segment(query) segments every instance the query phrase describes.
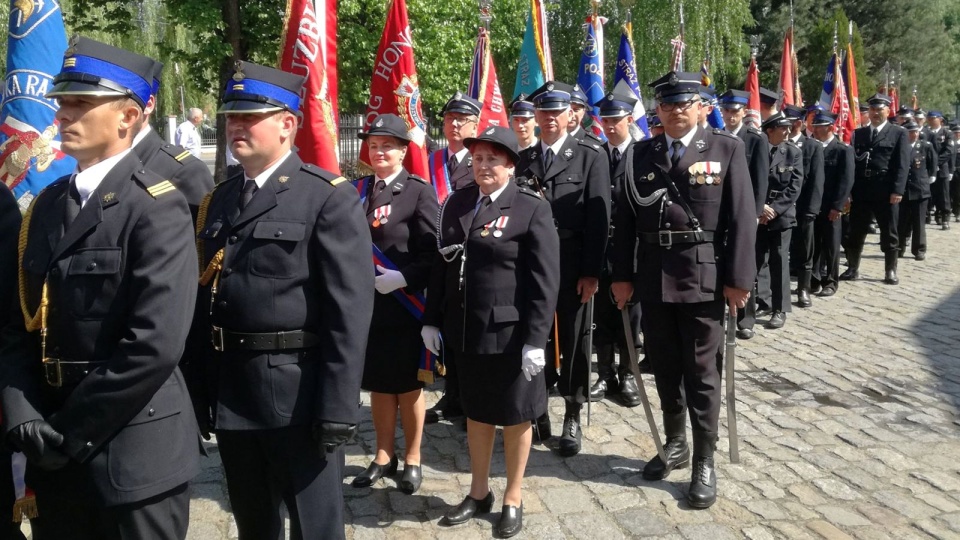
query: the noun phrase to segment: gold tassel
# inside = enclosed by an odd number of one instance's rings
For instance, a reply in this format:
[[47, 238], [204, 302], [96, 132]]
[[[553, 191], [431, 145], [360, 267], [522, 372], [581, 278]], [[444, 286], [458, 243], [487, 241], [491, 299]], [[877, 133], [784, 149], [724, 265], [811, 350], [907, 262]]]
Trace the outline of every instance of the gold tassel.
[[23, 497], [15, 501], [13, 508], [13, 523], [21, 523], [24, 518], [33, 519], [38, 517], [38, 510], [35, 496], [32, 494], [28, 494]]
[[447, 371], [444, 363], [443, 363], [439, 361], [437, 363], [437, 370], [436, 368], [437, 373], [441, 376], [446, 376]]
[[425, 384], [429, 385], [434, 383], [434, 377], [433, 372], [429, 370], [419, 369], [417, 376], [418, 381], [424, 382]]
[[224, 251], [222, 247], [213, 257], [199, 279], [199, 283], [201, 286], [205, 286], [209, 283], [211, 278], [221, 270], [222, 266], [221, 264], [224, 256]]
[[[204, 241], [199, 238], [200, 232], [204, 229], [207, 219], [208, 209], [212, 199], [213, 194], [212, 192], [205, 195], [199, 207], [195, 232], [196, 240], [196, 246], [199, 264], [202, 265], [204, 258]], [[199, 271], [203, 272], [203, 267], [201, 266]]]

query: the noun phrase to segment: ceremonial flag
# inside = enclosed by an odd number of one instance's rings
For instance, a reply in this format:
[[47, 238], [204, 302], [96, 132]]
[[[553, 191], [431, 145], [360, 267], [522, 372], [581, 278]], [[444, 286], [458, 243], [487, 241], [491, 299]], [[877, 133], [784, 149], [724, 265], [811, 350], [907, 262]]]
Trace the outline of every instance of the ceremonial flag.
[[625, 94], [632, 94], [636, 97], [637, 101], [633, 111], [635, 126], [631, 126], [631, 136], [636, 140], [641, 140], [649, 137], [649, 129], [643, 104], [642, 97], [634, 60], [632, 37], [632, 22], [627, 22], [622, 29], [616, 65], [614, 91]]
[[513, 95], [514, 99], [522, 93], [529, 95], [548, 80], [553, 80], [553, 70], [544, 0], [530, 0], [531, 9], [528, 15], [524, 37], [521, 47], [517, 70], [517, 78]]
[[[411, 140], [403, 165], [409, 173], [425, 178], [429, 178], [425, 140], [426, 126], [422, 111], [421, 97], [414, 59], [414, 50], [405, 0], [392, 0], [375, 59], [369, 100], [364, 119], [364, 131], [369, 130], [369, 126], [379, 114], [393, 113], [399, 115], [406, 123]], [[360, 158], [362, 164], [370, 168], [366, 139], [361, 143]]]
[[833, 98], [835, 82], [834, 78], [837, 72], [836, 65], [838, 58], [835, 52], [831, 57], [823, 81], [822, 89], [819, 101], [820, 105], [826, 110], [831, 110], [833, 102]]
[[35, 196], [52, 181], [73, 171], [76, 162], [60, 150], [59, 130], [55, 115], [58, 108], [55, 100], [44, 97], [53, 85], [52, 79], [60, 70], [67, 41], [59, 2], [55, 0], [41, 2], [10, 0], [8, 42], [3, 98], [0, 107], [0, 178], [17, 198], [21, 211], [25, 211]]
[[855, 126], [860, 126], [858, 87], [852, 43], [852, 22], [850, 22], [849, 31], [849, 37], [846, 56], [844, 63], [845, 68], [843, 72], [845, 79], [844, 81], [849, 100], [849, 105]]
[[481, 102], [482, 106], [478, 126], [478, 132], [482, 132], [489, 126], [509, 127], [509, 122], [500, 89], [489, 44], [487, 30], [481, 26], [479, 30], [468, 91], [469, 95]]
[[337, 54], [337, 21], [336, 0], [288, 0], [281, 42], [280, 69], [306, 78], [300, 93], [303, 121], [294, 141], [300, 157], [304, 162], [315, 164], [332, 172], [339, 173]]
[[781, 101], [783, 105], [791, 104], [789, 105], [803, 106], [799, 83], [797, 59], [793, 41], [793, 28], [792, 26], [786, 31], [784, 42], [781, 63], [781, 67], [779, 83], [781, 96]]
[[838, 72], [834, 74], [833, 80], [835, 81], [834, 90], [830, 112], [838, 116], [835, 122], [837, 136], [849, 145], [853, 132], [858, 126], [851, 112], [843, 77], [840, 72], [842, 63], [834, 52], [834, 61], [831, 63]]
[[683, 52], [685, 48], [685, 44], [683, 41], [683, 36], [682, 33], [670, 41], [673, 48], [673, 52], [672, 71], [683, 72]]
[[915, 86], [912, 93], [911, 102], [911, 107], [915, 112], [919, 107], [918, 102], [918, 98], [917, 89]]
[[899, 93], [898, 91], [899, 89], [895, 86], [891, 85], [890, 94], [889, 94], [892, 102], [890, 108], [890, 116], [891, 118], [895, 116], [900, 107]]
[[744, 122], [751, 124], [758, 129], [761, 124], [759, 86], [759, 74], [755, 54], [752, 54], [749, 66], [744, 90], [750, 94], [745, 113]]
[[603, 25], [607, 20], [595, 13], [588, 16], [586, 20], [586, 37], [583, 48], [577, 79], [578, 84], [586, 96], [589, 104], [588, 109], [591, 120], [590, 128], [594, 135], [602, 140], [606, 140], [600, 120], [599, 109], [595, 104], [605, 97], [603, 69], [604, 64], [603, 53]]
[[713, 98], [711, 99], [712, 111], [707, 118], [708, 124], [715, 129], [725, 129], [725, 124], [722, 117], [716, 96], [715, 88], [709, 75], [709, 68], [708, 61], [704, 61], [701, 66], [701, 84], [713, 90]]

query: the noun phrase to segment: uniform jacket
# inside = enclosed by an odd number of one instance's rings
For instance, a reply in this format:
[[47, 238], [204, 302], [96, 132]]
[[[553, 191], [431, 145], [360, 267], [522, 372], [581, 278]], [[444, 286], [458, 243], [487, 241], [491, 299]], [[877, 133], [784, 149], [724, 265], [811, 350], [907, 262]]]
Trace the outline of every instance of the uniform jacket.
[[[616, 148], [611, 146], [609, 142], [604, 142], [603, 147], [607, 154], [610, 165], [611, 203], [611, 238], [617, 210], [617, 205], [623, 185], [624, 178], [629, 164], [632, 157], [632, 142], [624, 151], [618, 163], [614, 163], [613, 150]], [[606, 275], [612, 274], [613, 268], [613, 249], [612, 238], [609, 241], [606, 249], [606, 264], [604, 271]]]
[[5, 185], [0, 188], [0, 331], [5, 326], [12, 314], [16, 315], [19, 311], [13, 311], [17, 297], [17, 249], [21, 220], [21, 214], [18, 203], [10, 190]]
[[[205, 362], [206, 384], [203, 399], [212, 409], [216, 428], [230, 430], [265, 429], [322, 421], [355, 424], [359, 422], [359, 393], [375, 289], [370, 235], [356, 189], [349, 183], [290, 154], [240, 212], [238, 205], [245, 175], [239, 174], [219, 185], [212, 195], [203, 227], [199, 230], [197, 246], [203, 269], [221, 248], [224, 254], [217, 294], [211, 302], [211, 286], [201, 287], [194, 330], [205, 347], [193, 352], [189, 362]], [[319, 335], [322, 345], [307, 349], [214, 351], [209, 337], [213, 325], [229, 331], [256, 333], [303, 330]]]
[[[721, 300], [724, 285], [746, 290], [752, 289], [756, 274], [755, 251], [757, 223], [754, 213], [754, 201], [743, 142], [733, 135], [720, 130], [697, 128], [697, 132], [676, 167], [672, 169], [664, 134], [633, 144], [632, 172], [621, 195], [614, 233], [614, 281], [633, 281], [636, 297], [643, 302], [692, 303]], [[655, 233], [662, 230], [689, 231], [693, 229], [686, 213], [668, 187], [667, 179], [672, 181], [705, 231], [714, 231], [714, 242], [695, 244], [676, 244], [669, 248], [639, 240], [638, 233]], [[697, 176], [710, 177], [711, 183], [698, 183]], [[712, 174], [708, 175], [696, 172], [708, 165]]]
[[[375, 176], [365, 176], [367, 191], [364, 195], [363, 206], [373, 241], [389, 260], [397, 266], [407, 283], [406, 291], [417, 292], [426, 288], [437, 249], [436, 238], [436, 223], [438, 208], [436, 192], [426, 181], [403, 170], [378, 196], [372, 197], [375, 181]], [[377, 211], [383, 212], [389, 207], [388, 221], [380, 224], [377, 218]]]
[[800, 194], [803, 177], [803, 171], [802, 150], [791, 143], [785, 141], [773, 151], [770, 160], [766, 204], [772, 207], [777, 216], [765, 225], [770, 231], [783, 230], [796, 226], [796, 202]]
[[[466, 156], [462, 162], [458, 164], [456, 168], [450, 176], [450, 181], [451, 191], [462, 189], [469, 186], [474, 185], [474, 175], [472, 167], [472, 157], [468, 151]], [[443, 159], [443, 154], [449, 150], [447, 149], [436, 150], [435, 154], [440, 154], [434, 159]]]
[[581, 142], [586, 142], [590, 144], [601, 145], [605, 142], [595, 135], [592, 130], [588, 130], [581, 126], [578, 126], [578, 129], [574, 132], [568, 134]]
[[[938, 168], [937, 177], [949, 180], [952, 176], [955, 169], [955, 153], [954, 149], [956, 142], [952, 132], [946, 127], [942, 126], [937, 132], [930, 130], [930, 142], [932, 142], [934, 150], [938, 157]], [[911, 164], [911, 170], [914, 168]]]
[[748, 164], [748, 168], [753, 189], [757, 216], [761, 215], [764, 205], [767, 188], [769, 165], [769, 145], [766, 138], [760, 131], [753, 127], [743, 126], [736, 135], [745, 143], [745, 153]]
[[196, 296], [197, 258], [191, 239], [192, 224], [187, 204], [168, 182], [144, 169], [134, 153], [129, 153], [110, 170], [64, 233], [63, 219], [70, 178], [65, 176], [40, 193], [34, 202], [29, 222], [29, 234], [22, 261], [29, 314], [36, 314], [45, 278], [48, 284], [50, 305], [46, 355], [64, 360], [105, 362], [75, 385], [56, 389], [46, 384], [42, 373], [40, 331], [26, 332], [23, 316], [14, 316], [2, 336], [0, 386], [5, 434], [20, 423], [44, 418], [65, 437], [62, 449], [78, 462], [106, 505], [136, 502], [169, 490], [191, 479], [199, 470], [199, 436], [185, 383], [177, 365], [184, 347]]
[[802, 151], [803, 181], [799, 196], [796, 203], [797, 215], [798, 219], [806, 217], [811, 218], [819, 214], [822, 202], [824, 186], [824, 164], [823, 145], [814, 138], [801, 135], [796, 144]]
[[835, 136], [832, 141], [824, 148], [824, 193], [821, 206], [821, 213], [829, 214], [830, 210], [842, 211], [849, 197], [854, 181], [855, 158], [853, 148]]
[[889, 122], [877, 136], [876, 140], [871, 142], [871, 127], [865, 127], [855, 130], [852, 141], [855, 153], [855, 181], [852, 192], [853, 200], [888, 201], [891, 194], [903, 194], [906, 185], [910, 156], [910, 143], [905, 129]]
[[571, 136], [567, 136], [549, 171], [543, 171], [542, 145], [538, 144], [520, 152], [521, 159], [516, 168], [517, 175], [530, 179], [543, 193], [545, 198], [550, 204], [560, 240], [561, 288], [575, 287], [578, 279], [582, 277], [600, 277], [604, 263], [604, 252], [609, 233], [610, 195], [609, 162], [601, 145], [586, 141], [580, 142]]
[[931, 197], [930, 178], [937, 176], [938, 168], [938, 157], [936, 153], [934, 144], [919, 138], [915, 143], [911, 143], [911, 155], [910, 168], [904, 198], [911, 201], [920, 200]]
[[[462, 244], [464, 251], [455, 257], [438, 255], [427, 296], [424, 324], [441, 327], [446, 345], [475, 354], [519, 354], [524, 344], [544, 348], [553, 323], [560, 281], [559, 243], [550, 206], [535, 193], [511, 181], [497, 199], [476, 211], [480, 188], [474, 186], [455, 192], [445, 202], [440, 213], [439, 234], [441, 248]], [[460, 286], [461, 260], [465, 256], [462, 289]], [[498, 225], [505, 217], [506, 221], [497, 235]]]
[[171, 181], [186, 200], [190, 208], [192, 216], [196, 220], [197, 211], [204, 196], [213, 190], [214, 182], [206, 164], [181, 147], [167, 143], [152, 129], [133, 149], [146, 169], [162, 177]]

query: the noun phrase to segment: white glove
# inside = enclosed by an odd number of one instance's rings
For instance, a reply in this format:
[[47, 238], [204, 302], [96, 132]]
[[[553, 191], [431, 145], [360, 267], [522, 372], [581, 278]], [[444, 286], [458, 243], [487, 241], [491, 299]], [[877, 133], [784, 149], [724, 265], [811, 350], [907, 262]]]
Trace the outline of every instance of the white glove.
[[545, 354], [544, 349], [535, 347], [528, 345], [524, 345], [522, 349], [522, 360], [521, 369], [527, 381], [532, 381], [532, 377], [535, 376], [542, 371], [545, 365]]
[[434, 326], [422, 326], [421, 335], [424, 346], [434, 354], [439, 356], [440, 352], [441, 344], [440, 329]]
[[392, 292], [407, 285], [406, 281], [401, 272], [394, 270], [387, 269], [376, 264], [376, 270], [382, 274], [375, 277], [375, 287], [378, 292], [382, 294], [387, 294]]
[[931, 176], [930, 178], [929, 176], [929, 181], [931, 184], [936, 182], [937, 178], [936, 176]]

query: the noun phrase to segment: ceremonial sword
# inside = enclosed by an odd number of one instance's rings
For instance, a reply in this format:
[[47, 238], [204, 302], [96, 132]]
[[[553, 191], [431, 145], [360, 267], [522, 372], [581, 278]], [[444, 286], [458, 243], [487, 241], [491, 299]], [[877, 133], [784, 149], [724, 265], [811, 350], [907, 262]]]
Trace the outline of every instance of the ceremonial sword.
[[727, 308], [725, 355], [726, 391], [729, 449], [729, 456], [731, 463], [739, 463], [739, 455], [736, 419], [735, 388], [734, 380], [735, 368], [736, 331], [737, 319], [733, 311]]
[[631, 371], [636, 379], [647, 422], [656, 447], [657, 453], [663, 463], [667, 463], [667, 461], [654, 417], [645, 389], [639, 368], [637, 354], [632, 326], [630, 322], [629, 311], [626, 306], [621, 310], [621, 314], [626, 342], [627, 353]]
[[592, 364], [592, 356], [594, 320], [594, 295], [592, 295], [588, 301], [586, 308], [587, 312], [585, 325], [586, 335], [586, 357], [587, 361], [586, 378], [584, 390], [586, 399], [587, 409], [587, 425], [591, 426], [591, 412], [590, 387], [590, 376]]

